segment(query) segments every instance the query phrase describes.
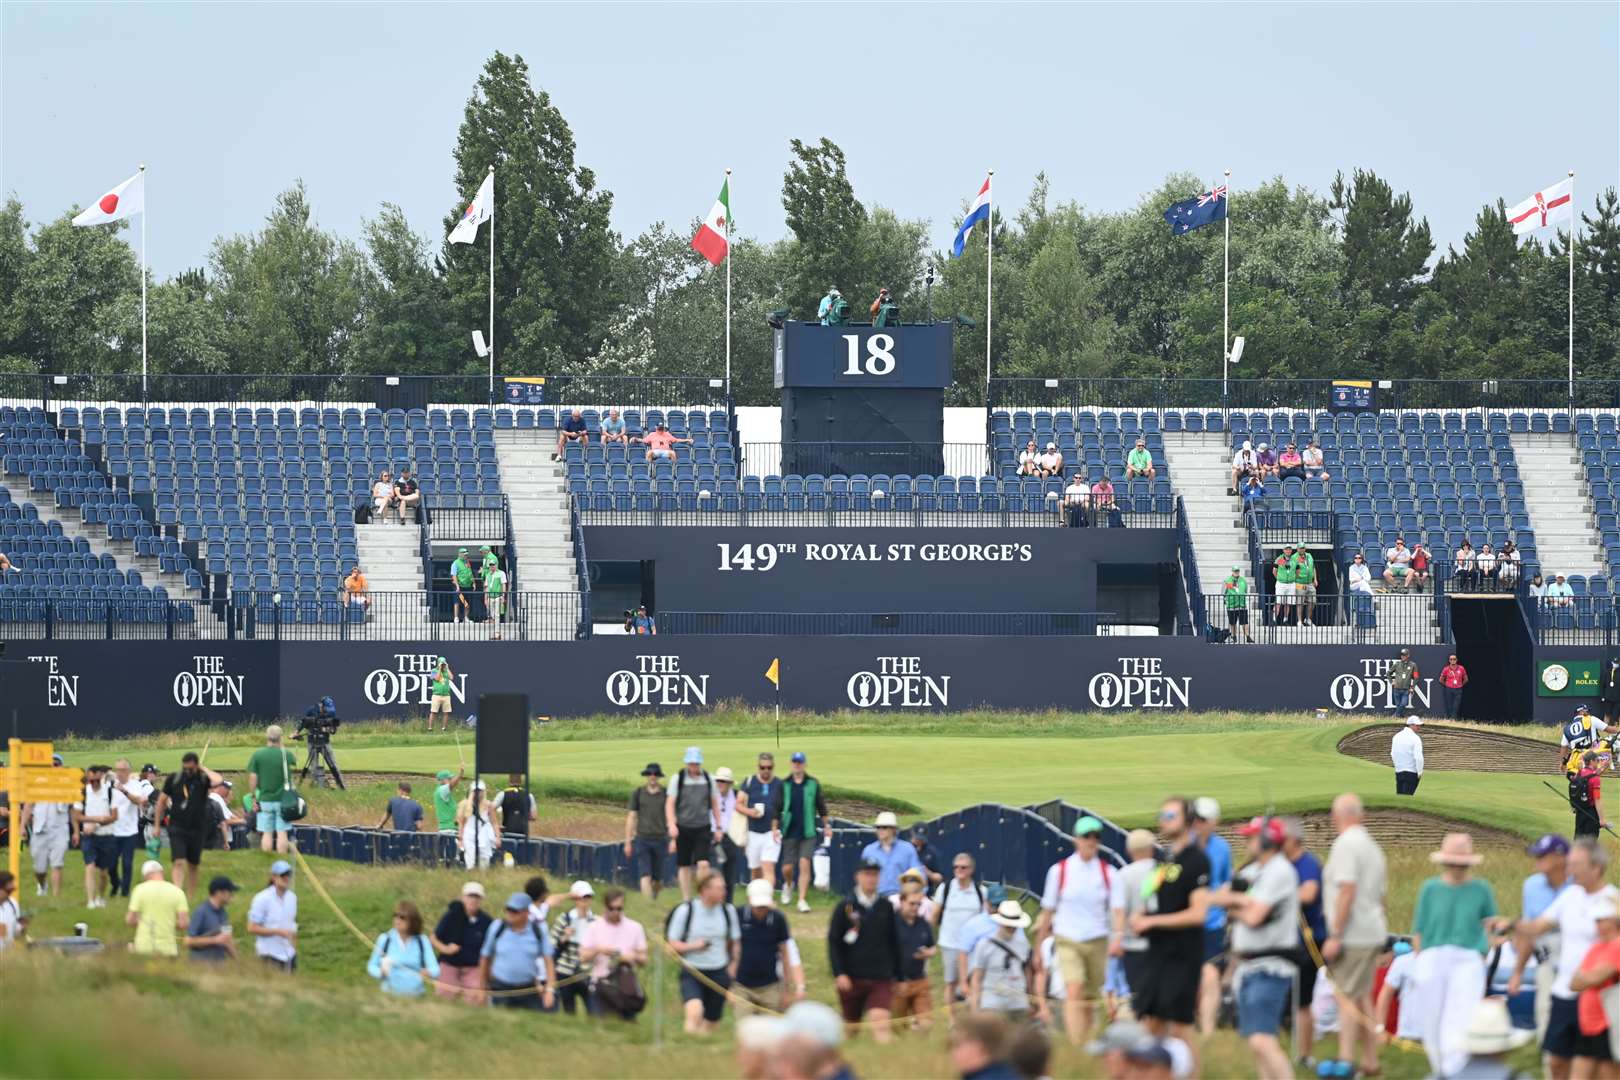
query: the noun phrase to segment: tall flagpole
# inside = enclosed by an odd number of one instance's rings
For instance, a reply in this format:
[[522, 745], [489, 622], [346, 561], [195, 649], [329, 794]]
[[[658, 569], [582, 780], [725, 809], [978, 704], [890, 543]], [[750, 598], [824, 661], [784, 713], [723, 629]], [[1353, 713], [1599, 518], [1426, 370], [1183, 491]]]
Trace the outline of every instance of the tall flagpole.
[[1224, 230], [1223, 257], [1223, 400], [1227, 397], [1230, 351], [1229, 314], [1230, 237], [1231, 204], [1232, 196], [1230, 181], [1231, 169], [1224, 170], [1226, 210], [1223, 220]]
[[495, 168], [492, 163], [489, 167], [491, 194], [489, 242], [489, 340], [488, 344], [489, 364], [488, 393], [490, 402], [494, 403], [495, 345], [495, 318], [494, 314], [495, 300], [494, 268], [495, 250], [495, 225], [493, 175]]
[[142, 201], [141, 214], [141, 310], [142, 332], [142, 398], [143, 402], [147, 399], [148, 385], [147, 320], [147, 202], [144, 180], [145, 164], [140, 164], [139, 169], [141, 176]]
[[732, 356], [731, 333], [732, 314], [731, 291], [731, 271], [732, 255], [730, 238], [732, 213], [730, 208], [731, 194], [729, 190], [729, 179], [733, 171], [727, 167], [725, 181], [727, 200], [725, 229], [726, 251], [726, 314], [725, 337], [725, 385], [728, 401], [731, 393], [731, 366]]
[[990, 385], [992, 370], [992, 331], [993, 247], [994, 213], [993, 182], [994, 169], [990, 169], [987, 175], [988, 194], [987, 205], [989, 211], [987, 221], [987, 294], [986, 317], [986, 406], [990, 405]]
[[1574, 360], [1574, 257], [1576, 227], [1578, 223], [1578, 205], [1574, 197], [1574, 188], [1573, 184], [1574, 170], [1569, 170], [1570, 190], [1571, 223], [1568, 240], [1568, 389], [1569, 399], [1573, 404]]

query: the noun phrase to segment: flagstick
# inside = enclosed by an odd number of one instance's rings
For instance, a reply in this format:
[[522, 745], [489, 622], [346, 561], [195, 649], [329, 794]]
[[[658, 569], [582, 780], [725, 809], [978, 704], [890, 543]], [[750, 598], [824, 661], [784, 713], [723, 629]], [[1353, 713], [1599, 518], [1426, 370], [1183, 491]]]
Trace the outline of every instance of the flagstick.
[[990, 386], [992, 370], [992, 333], [993, 241], [994, 215], [993, 190], [993, 180], [994, 170], [990, 169], [988, 173], [987, 207], [989, 212], [987, 219], [987, 294], [986, 317], [986, 401], [988, 406], [990, 400]]
[[1230, 236], [1231, 199], [1232, 195], [1230, 182], [1231, 170], [1227, 169], [1223, 172], [1226, 179], [1226, 213], [1223, 218], [1224, 231], [1223, 262], [1223, 401], [1227, 398], [1230, 352], [1229, 315]]
[[731, 194], [729, 190], [729, 179], [733, 170], [729, 168], [725, 169], [726, 179], [727, 206], [725, 227], [726, 253], [726, 313], [725, 336], [725, 384], [728, 401], [731, 393], [731, 366], [732, 356], [731, 333], [731, 266], [732, 258], [730, 234], [732, 213], [730, 209]]
[[142, 400], [146, 402], [148, 389], [147, 328], [147, 245], [146, 225], [147, 217], [144, 177], [145, 164], [140, 164], [139, 171], [142, 176], [141, 241], [141, 301], [142, 335]]
[[775, 701], [775, 724], [776, 748], [780, 750], [780, 724], [781, 702], [781, 672], [778, 668], [778, 677], [775, 681], [776, 698]]
[[1573, 407], [1574, 357], [1573, 347], [1574, 331], [1574, 256], [1576, 227], [1578, 222], [1578, 207], [1574, 197], [1574, 188], [1573, 184], [1574, 170], [1569, 170], [1570, 190], [1571, 225], [1568, 240], [1568, 391], [1570, 402]]
[[494, 165], [490, 164], [489, 169], [491, 184], [491, 196], [489, 242], [489, 341], [488, 345], [489, 363], [488, 396], [491, 403], [495, 400], [493, 387], [495, 368], [495, 318], [494, 314], [495, 298], [494, 268], [495, 250], [495, 223], [493, 207], [494, 196], [493, 181]]

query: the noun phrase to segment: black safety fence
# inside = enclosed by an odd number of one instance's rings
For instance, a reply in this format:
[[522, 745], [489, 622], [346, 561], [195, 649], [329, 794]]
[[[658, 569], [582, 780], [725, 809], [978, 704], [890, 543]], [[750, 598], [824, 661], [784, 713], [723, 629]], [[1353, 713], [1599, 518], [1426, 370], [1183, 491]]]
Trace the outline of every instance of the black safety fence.
[[668, 611], [659, 613], [660, 632], [666, 634], [789, 635], [810, 636], [971, 635], [1005, 637], [1034, 636], [1042, 637], [1108, 634], [1116, 624], [1113, 612], [852, 612], [830, 613], [785, 612], [708, 612]]
[[[1350, 412], [1353, 406], [1334, 399], [1335, 379], [1250, 379], [994, 378], [989, 385], [990, 409], [1060, 409], [1195, 410], [1219, 413], [1276, 409], [1339, 409]], [[1582, 379], [1571, 385], [1567, 379], [1507, 379], [1463, 380], [1369, 379], [1370, 404], [1377, 409], [1596, 410], [1620, 409], [1620, 380]]]
[[1266, 593], [1228, 590], [1206, 593], [1203, 599], [1207, 638], [1216, 642], [1274, 644], [1329, 645], [1392, 643], [1443, 643], [1447, 638], [1435, 597], [1428, 591], [1408, 593], [1323, 593], [1302, 585]]
[[580, 516], [584, 526], [744, 526], [1025, 528], [1046, 527], [1157, 529], [1175, 529], [1177, 500], [1174, 495], [1115, 496], [1103, 503], [1091, 498], [1066, 504], [1060, 497], [1020, 500], [1014, 508], [1010, 497], [998, 495], [898, 495], [811, 493], [694, 493], [684, 493], [587, 496], [580, 497]]

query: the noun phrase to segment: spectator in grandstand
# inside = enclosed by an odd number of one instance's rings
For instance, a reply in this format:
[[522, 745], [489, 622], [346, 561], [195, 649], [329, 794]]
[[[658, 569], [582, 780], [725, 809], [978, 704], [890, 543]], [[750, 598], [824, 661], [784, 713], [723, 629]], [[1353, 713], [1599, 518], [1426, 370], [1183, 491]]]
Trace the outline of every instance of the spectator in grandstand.
[[0, 553], [0, 573], [22, 573], [21, 568], [16, 565], [13, 560], [3, 553]]
[[500, 923], [492, 923], [482, 945], [480, 967], [482, 987], [494, 1006], [556, 1012], [554, 949], [544, 925], [532, 921], [529, 915], [529, 897], [524, 892], [515, 892], [507, 898]]
[[1040, 476], [1040, 452], [1034, 439], [1029, 439], [1024, 450], [1020, 452], [1018, 459], [1017, 476]]
[[237, 826], [246, 824], [246, 818], [232, 806], [233, 783], [228, 780], [223, 780], [210, 792], [210, 800], [212, 805], [211, 814], [215, 822], [215, 826], [209, 839], [208, 846], [228, 850], [232, 847], [233, 830]]
[[1313, 477], [1325, 481], [1329, 480], [1330, 476], [1325, 470], [1325, 461], [1323, 452], [1315, 439], [1312, 439], [1302, 451], [1302, 462], [1308, 477]]
[[363, 609], [370, 605], [369, 585], [358, 564], [355, 564], [348, 575], [344, 579], [338, 597], [340, 603], [359, 606]]
[[1264, 502], [1267, 492], [1258, 474], [1250, 472], [1242, 490], [1242, 499], [1243, 509], [1247, 511], [1256, 511], [1264, 509]]
[[1038, 465], [1038, 476], [1043, 477], [1062, 477], [1064, 473], [1064, 460], [1055, 442], [1048, 442], [1046, 447], [1040, 458]]
[[1348, 570], [1347, 575], [1349, 592], [1356, 594], [1371, 595], [1373, 592], [1371, 568], [1367, 565], [1364, 555], [1360, 552], [1355, 552]]
[[1273, 559], [1273, 572], [1275, 595], [1273, 618], [1275, 624], [1280, 626], [1297, 623], [1296, 571], [1297, 567], [1294, 544], [1285, 544], [1282, 554]]
[[1500, 588], [1507, 591], [1513, 591], [1521, 577], [1522, 567], [1522, 555], [1512, 540], [1506, 540], [1497, 554], [1497, 581]]
[[400, 468], [398, 477], [394, 483], [395, 500], [401, 524], [406, 524], [408, 512], [413, 518], [419, 517], [418, 510], [421, 499], [420, 488], [409, 466], [405, 465]]
[[385, 468], [371, 488], [372, 508], [372, 519], [380, 523], [386, 521], [388, 509], [395, 504], [396, 495], [390, 471]]
[[1385, 911], [1387, 873], [1384, 855], [1363, 824], [1364, 808], [1358, 795], [1349, 792], [1335, 798], [1331, 810], [1336, 837], [1323, 872], [1323, 892], [1328, 936], [1321, 949], [1331, 980], [1338, 1008], [1339, 1024], [1338, 1058], [1323, 1075], [1346, 1075], [1332, 1070], [1332, 1066], [1375, 1074], [1378, 1069], [1378, 1045], [1374, 1029], [1372, 991], [1373, 978], [1388, 935]]
[[693, 745], [685, 751], [682, 770], [676, 774], [666, 799], [666, 827], [669, 853], [676, 856], [678, 880], [683, 900], [691, 900], [693, 877], [709, 871], [713, 844], [719, 840], [715, 824], [720, 815], [719, 791], [704, 767], [701, 749]]
[[412, 785], [407, 781], [400, 781], [397, 786], [396, 795], [389, 799], [382, 819], [377, 827], [379, 830], [391, 827], [395, 831], [414, 833], [418, 831], [424, 816], [423, 806], [412, 797]]
[[1164, 873], [1150, 875], [1147, 883], [1152, 911], [1144, 910], [1127, 921], [1129, 930], [1146, 938], [1148, 946], [1138, 981], [1132, 984], [1134, 1010], [1157, 1038], [1169, 1034], [1189, 1043], [1196, 1016], [1211, 882], [1210, 862], [1192, 830], [1193, 810], [1187, 799], [1175, 798], [1162, 803], [1158, 816], [1161, 837], [1168, 849]]
[[457, 805], [456, 824], [464, 865], [470, 870], [488, 867], [501, 844], [501, 835], [492, 818], [486, 796], [486, 786], [484, 780], [476, 780], [471, 784], [469, 795]]
[[1125, 476], [1126, 481], [1139, 477], [1151, 480], [1156, 477], [1156, 469], [1144, 438], [1137, 437], [1134, 448], [1127, 454]]
[[1277, 452], [1268, 444], [1262, 441], [1257, 447], [1255, 457], [1255, 467], [1256, 471], [1263, 481], [1276, 478], [1278, 474]]
[[1314, 1018], [1312, 1013], [1321, 946], [1327, 937], [1322, 895], [1322, 863], [1305, 845], [1303, 824], [1299, 818], [1285, 818], [1283, 852], [1299, 879], [1298, 897], [1300, 918], [1295, 952], [1292, 958], [1298, 977], [1298, 994], [1295, 1021], [1299, 1046], [1307, 1050], [1314, 1045]]
[[1090, 525], [1091, 490], [1082, 471], [1077, 470], [1064, 490], [1063, 496], [1064, 510], [1064, 523], [1070, 527], [1085, 527]]
[[625, 830], [624, 854], [639, 882], [642, 895], [650, 902], [655, 900], [662, 886], [662, 871], [667, 840], [666, 803], [667, 795], [661, 783], [663, 773], [658, 762], [651, 762], [641, 772], [645, 782], [633, 789], [630, 797]]
[[684, 1029], [688, 1034], [705, 1035], [715, 1031], [723, 1017], [727, 994], [737, 971], [740, 948], [740, 917], [738, 911], [724, 901], [725, 881], [718, 871], [703, 869], [696, 882], [696, 898], [686, 900], [671, 912], [666, 933], [667, 943], [681, 959], [680, 988], [685, 1017]]
[[783, 839], [780, 867], [783, 878], [781, 902], [784, 906], [791, 901], [791, 890], [797, 873], [798, 897], [797, 911], [810, 911], [807, 895], [811, 879], [811, 865], [819, 833], [823, 843], [830, 847], [832, 838], [824, 790], [818, 778], [807, 773], [805, 752], [795, 751], [791, 758], [791, 773], [785, 783], [781, 830]]
[[[805, 979], [797, 960], [791, 931], [786, 916], [776, 909], [774, 885], [762, 879], [755, 879], [747, 885], [745, 904], [740, 907], [739, 946], [733, 990], [738, 1017], [745, 1017], [761, 1011], [776, 1013], [794, 1001], [802, 999], [805, 991]], [[784, 978], [793, 989], [788, 994]]]
[[[1019, 1023], [1029, 1016], [1034, 962], [1031, 945], [1025, 933], [1032, 920], [1015, 899], [1002, 901], [991, 917], [997, 929], [977, 943], [970, 959], [970, 1005], [975, 1012], [991, 1012]], [[1071, 1005], [1065, 1002], [1066, 1015]]]
[[1465, 592], [1474, 590], [1477, 586], [1476, 558], [1477, 554], [1469, 539], [1464, 537], [1453, 557], [1454, 573], [1458, 588]]
[[1288, 443], [1278, 457], [1278, 479], [1297, 478], [1303, 480], [1307, 477], [1302, 456], [1296, 448], [1295, 443]]
[[1463, 690], [1468, 681], [1468, 674], [1465, 667], [1459, 663], [1457, 654], [1450, 654], [1446, 665], [1441, 670], [1440, 677], [1443, 703], [1446, 716], [1451, 719], [1455, 719], [1459, 716]]
[[1483, 591], [1497, 591], [1497, 580], [1498, 558], [1489, 542], [1483, 542], [1475, 558], [1477, 587]]
[[264, 963], [287, 973], [296, 971], [297, 939], [297, 897], [291, 887], [293, 870], [291, 864], [278, 858], [269, 868], [269, 884], [255, 896], [251, 903], [248, 916], [248, 931], [255, 939], [255, 953]]
[[592, 1013], [588, 983], [580, 973], [585, 969], [579, 946], [592, 924], [599, 919], [593, 910], [594, 890], [589, 881], [577, 880], [571, 885], [569, 894], [574, 906], [558, 915], [551, 928], [551, 936], [556, 948], [555, 967], [558, 980], [556, 988], [561, 1010], [573, 1016], [582, 1005], [586, 1013]]
[[163, 865], [155, 860], [147, 860], [141, 868], [142, 882], [132, 890], [125, 922], [136, 929], [131, 950], [135, 955], [174, 957], [179, 956], [179, 939], [189, 924], [188, 902], [184, 890], [163, 879]]
[[[1200, 1031], [1206, 1034], [1215, 1029], [1220, 993], [1220, 984], [1227, 967], [1228, 916], [1224, 908], [1211, 904], [1207, 909], [1204, 923], [1203, 960], [1198, 991], [1198, 1019]], [[1219, 802], [1210, 796], [1193, 799], [1190, 827], [1210, 866], [1209, 885], [1212, 893], [1228, 884], [1233, 878], [1234, 862], [1230, 843], [1218, 832], [1221, 814]]]
[[896, 928], [900, 959], [900, 975], [895, 987], [892, 1014], [893, 1020], [919, 1031], [925, 1031], [931, 1026], [933, 1006], [927, 961], [938, 952], [928, 912], [923, 909], [929, 903], [921, 884], [909, 881], [900, 899]]
[[379, 982], [384, 993], [408, 997], [425, 995], [429, 982], [438, 979], [441, 966], [429, 939], [423, 932], [423, 918], [417, 906], [409, 900], [402, 900], [395, 904], [391, 928], [378, 936], [367, 966], [367, 973]]
[[[110, 874], [116, 858], [116, 846], [109, 827], [117, 818], [112, 806], [108, 767], [104, 765], [92, 765], [84, 771], [81, 799], [72, 807], [73, 840], [84, 855], [86, 906], [91, 909], [105, 907], [105, 894], [108, 890]], [[203, 803], [206, 808], [206, 789], [203, 794]]]
[[502, 637], [501, 630], [507, 610], [508, 577], [496, 559], [492, 564], [489, 560], [496, 558], [490, 554], [486, 559], [484, 578], [484, 599], [486, 615], [491, 624], [491, 638], [499, 641]]
[[482, 908], [486, 890], [479, 882], [467, 882], [462, 887], [460, 899], [451, 901], [432, 934], [431, 943], [436, 953], [442, 958], [436, 988], [439, 996], [452, 999], [459, 998], [473, 1004], [483, 1004], [483, 997], [480, 960], [485, 938], [493, 920]]
[[226, 908], [239, 888], [229, 877], [221, 875], [213, 878], [209, 883], [207, 900], [192, 912], [183, 943], [189, 958], [196, 961], [217, 963], [238, 958], [237, 947]]
[[889, 1042], [893, 987], [900, 974], [899, 938], [896, 932], [894, 908], [878, 887], [881, 868], [877, 862], [863, 858], [856, 871], [854, 889], [833, 911], [827, 931], [829, 962], [846, 1024], [855, 1025], [868, 1018], [876, 1042]]
[[553, 461], [561, 459], [564, 454], [566, 446], [571, 443], [578, 443], [582, 448], [589, 444], [588, 428], [581, 409], [575, 407], [560, 425], [555, 452], [552, 457]]
[[283, 731], [279, 725], [271, 725], [265, 730], [266, 745], [255, 751], [247, 761], [248, 785], [253, 794], [256, 811], [256, 829], [261, 835], [261, 850], [286, 853], [288, 849], [289, 826], [281, 811], [282, 794], [290, 787], [290, 773], [296, 766], [295, 754], [283, 747]]
[[455, 789], [466, 775], [464, 763], [454, 775], [447, 769], [439, 771], [436, 775], [437, 782], [434, 792], [434, 806], [438, 833], [452, 835], [456, 834], [456, 819], [457, 801], [455, 795]]
[[1252, 443], [1246, 439], [1233, 456], [1231, 466], [1231, 482], [1228, 495], [1238, 495], [1240, 488], [1247, 488], [1245, 481], [1249, 477], [1256, 474], [1256, 457]]
[[1410, 711], [1412, 690], [1420, 676], [1419, 668], [1411, 658], [1410, 649], [1402, 648], [1397, 659], [1389, 668], [1387, 675], [1391, 690], [1391, 702], [1398, 713], [1406, 713]]
[[1413, 918], [1413, 940], [1421, 992], [1418, 1024], [1434, 1076], [1455, 1076], [1467, 1057], [1465, 1034], [1467, 1021], [1485, 994], [1485, 955], [1488, 950], [1487, 928], [1497, 922], [1497, 910], [1490, 884], [1473, 877], [1473, 868], [1483, 861], [1467, 833], [1449, 833], [1429, 859], [1441, 867], [1441, 874], [1426, 881], [1420, 890]]
[[1412, 547], [1409, 566], [1408, 585], [1414, 591], [1421, 590], [1428, 585], [1432, 575], [1432, 566], [1433, 556], [1420, 536]]
[[[109, 778], [110, 799], [115, 818], [107, 830], [113, 850], [112, 894], [128, 897], [131, 891], [135, 852], [139, 842], [141, 810], [155, 794], [153, 786], [142, 776], [132, 774], [131, 765], [127, 757], [116, 760]], [[231, 817], [227, 809], [226, 818]]]
[[632, 1000], [640, 989], [635, 974], [637, 968], [645, 967], [648, 961], [648, 947], [644, 926], [625, 915], [625, 891], [614, 886], [604, 892], [604, 915], [589, 925], [579, 943], [580, 961], [590, 964], [590, 1010], [598, 1016], [611, 1011], [624, 1020], [632, 1020], [645, 1004], [645, 995], [641, 993], [639, 1001]]
[[1573, 607], [1573, 591], [1566, 581], [1565, 575], [1560, 573], [1555, 575], [1554, 581], [1545, 587], [1543, 601], [1546, 606], [1555, 607]]
[[629, 438], [625, 422], [621, 417], [620, 410], [612, 407], [608, 412], [607, 416], [600, 421], [600, 431], [603, 444], [617, 443], [627, 446]]
[[155, 818], [160, 823], [167, 817], [172, 864], [171, 872], [173, 883], [186, 889], [188, 896], [195, 890], [200, 861], [207, 838], [209, 798], [210, 790], [222, 780], [221, 775], [201, 766], [199, 755], [188, 751], [183, 757], [181, 770], [168, 776], [160, 793]]
[[1411, 553], [1402, 537], [1397, 537], [1393, 546], [1385, 552], [1385, 569], [1383, 573], [1383, 580], [1390, 589], [1404, 588], [1408, 586], [1408, 579], [1410, 571]]
[[1109, 947], [1111, 874], [1100, 848], [1101, 821], [1089, 814], [1079, 818], [1073, 829], [1073, 853], [1051, 866], [1046, 873], [1040, 904], [1041, 912], [1036, 932], [1037, 943], [1049, 936], [1056, 937], [1055, 953], [1065, 986], [1064, 1003], [1064, 1029], [1072, 1046], [1084, 1044], [1089, 1034], [1095, 1002], [1102, 994]]
[[640, 442], [647, 446], [645, 457], [649, 465], [659, 460], [668, 461], [672, 467], [677, 462], [677, 455], [674, 446], [683, 443], [689, 444], [693, 441], [689, 438], [679, 438], [670, 433], [665, 424], [660, 422], [655, 429], [644, 437], [631, 438], [630, 442]]
[[1269, 816], [1255, 817], [1238, 831], [1246, 839], [1250, 858], [1240, 874], [1241, 889], [1231, 883], [1211, 893], [1210, 904], [1230, 912], [1239, 1031], [1251, 1048], [1258, 1076], [1271, 1080], [1291, 1080], [1295, 1073], [1277, 1034], [1286, 1016], [1297, 971], [1290, 954], [1296, 948], [1300, 919], [1299, 876], [1283, 851], [1287, 832], [1281, 819]]
[[30, 849], [32, 856], [37, 896], [61, 895], [63, 886], [63, 870], [73, 831], [70, 825], [70, 804], [36, 802], [18, 805], [18, 821], [27, 821], [30, 831]]
[[878, 838], [865, 846], [861, 853], [861, 860], [875, 862], [880, 868], [878, 890], [881, 895], [893, 899], [900, 891], [900, 878], [903, 872], [912, 869], [923, 870], [914, 846], [898, 839], [898, 819], [892, 811], [881, 811], [873, 823]]
[[1395, 791], [1397, 795], [1415, 795], [1424, 767], [1424, 759], [1422, 742], [1418, 730], [1424, 721], [1415, 714], [1407, 717], [1405, 724], [1393, 737], [1390, 752], [1395, 775]]
[[[943, 882], [945, 878], [939, 867], [939, 862], [936, 852], [929, 843], [926, 829], [920, 825], [913, 827], [908, 838], [915, 850], [925, 875], [925, 884], [930, 891]], [[932, 908], [925, 906], [925, 910], [931, 915]]]
[[1091, 505], [1098, 520], [1106, 516], [1111, 527], [1120, 527], [1122, 523], [1119, 506], [1116, 499], [1114, 487], [1105, 472], [1091, 488]]
[[1007, 1047], [1011, 1039], [1013, 1028], [1003, 1016], [992, 1014], [976, 1014], [965, 1018], [952, 1029], [949, 1040], [951, 1065], [963, 1080], [1016, 1080], [1017, 1075], [1006, 1061]]

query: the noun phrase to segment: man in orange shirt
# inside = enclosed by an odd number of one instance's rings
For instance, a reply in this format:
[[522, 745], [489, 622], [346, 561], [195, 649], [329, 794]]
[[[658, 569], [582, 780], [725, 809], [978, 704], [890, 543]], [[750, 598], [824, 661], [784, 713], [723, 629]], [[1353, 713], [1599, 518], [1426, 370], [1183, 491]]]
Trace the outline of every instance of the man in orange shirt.
[[661, 421], [654, 430], [643, 437], [632, 438], [631, 442], [641, 442], [647, 446], [646, 461], [651, 464], [658, 460], [668, 460], [672, 466], [676, 461], [675, 445], [681, 443], [692, 443], [691, 439], [674, 437], [668, 430], [666, 425]]
[[357, 604], [363, 608], [369, 606], [368, 583], [361, 571], [359, 566], [355, 565], [343, 581], [340, 599], [349, 604]]

